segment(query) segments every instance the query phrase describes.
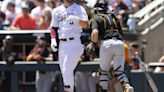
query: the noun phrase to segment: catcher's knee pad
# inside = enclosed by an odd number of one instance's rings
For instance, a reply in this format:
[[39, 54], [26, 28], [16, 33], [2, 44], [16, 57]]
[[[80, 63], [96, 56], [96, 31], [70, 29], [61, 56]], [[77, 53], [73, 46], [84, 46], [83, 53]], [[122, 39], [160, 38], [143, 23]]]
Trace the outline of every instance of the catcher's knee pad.
[[108, 90], [109, 81], [108, 74], [109, 76], [108, 72], [101, 69], [99, 69], [99, 85], [101, 90]]

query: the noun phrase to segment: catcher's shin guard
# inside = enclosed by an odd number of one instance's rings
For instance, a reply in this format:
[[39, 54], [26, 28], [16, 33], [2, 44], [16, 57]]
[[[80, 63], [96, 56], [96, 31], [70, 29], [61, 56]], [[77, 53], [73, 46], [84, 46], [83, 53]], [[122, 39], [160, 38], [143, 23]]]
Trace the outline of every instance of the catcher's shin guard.
[[124, 92], [134, 92], [134, 88], [131, 86], [130, 85], [126, 75], [125, 75], [124, 71], [122, 71], [118, 70], [122, 67], [120, 66], [114, 70], [114, 76], [121, 84], [123, 88]]
[[107, 91], [109, 87], [109, 80], [108, 75], [110, 74], [106, 73], [108, 72], [100, 69], [99, 70], [99, 91], [102, 92], [107, 92]]

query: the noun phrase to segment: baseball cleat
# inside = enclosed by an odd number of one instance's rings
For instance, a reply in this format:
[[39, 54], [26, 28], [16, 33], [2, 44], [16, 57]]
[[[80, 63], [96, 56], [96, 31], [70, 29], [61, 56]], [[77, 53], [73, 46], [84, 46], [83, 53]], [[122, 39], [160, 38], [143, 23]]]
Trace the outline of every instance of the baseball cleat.
[[128, 84], [125, 84], [124, 88], [124, 92], [134, 92], [134, 88]]

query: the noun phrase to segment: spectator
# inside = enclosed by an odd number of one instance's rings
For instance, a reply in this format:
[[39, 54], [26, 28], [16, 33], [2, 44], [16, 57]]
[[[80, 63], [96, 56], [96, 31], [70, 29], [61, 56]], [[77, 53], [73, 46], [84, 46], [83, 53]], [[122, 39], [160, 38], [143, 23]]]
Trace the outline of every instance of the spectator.
[[[108, 0], [109, 9], [115, 9], [116, 7], [116, 1], [118, 0]], [[133, 8], [132, 7], [132, 1], [134, 0], [123, 0], [123, 2], [128, 8], [129, 9]]]
[[83, 6], [86, 5], [87, 1], [85, 0], [76, 0], [77, 3]]
[[33, 8], [37, 7], [36, 6], [34, 2], [36, 1], [34, 0], [26, 0], [25, 3], [26, 4], [29, 6], [29, 12], [31, 12]]
[[13, 2], [9, 2], [7, 5], [7, 9], [5, 13], [7, 18], [8, 19], [11, 24], [12, 22], [17, 15], [21, 13], [21, 9], [16, 7], [14, 3]]
[[21, 5], [23, 1], [24, 3], [24, 0], [3, 0], [2, 2], [1, 9], [4, 13], [7, 9], [7, 6], [9, 2], [13, 2], [15, 4], [16, 8], [17, 8], [21, 9]]
[[123, 0], [124, 4], [125, 3], [129, 10], [132, 8], [132, 1], [134, 0]]
[[32, 8], [31, 15], [32, 15], [36, 18], [37, 22], [38, 25], [39, 22], [39, 18], [40, 18], [43, 11], [44, 10], [52, 10], [50, 7], [46, 6], [46, 5], [44, 0], [35, 0], [36, 7], [33, 9]]
[[13, 46], [14, 38], [12, 36], [8, 35], [4, 38], [6, 39], [3, 39], [3, 45], [1, 49], [0, 50], [0, 57], [1, 61], [6, 61], [8, 65], [9, 64], [11, 63], [12, 65], [13, 61], [14, 61], [18, 58], [15, 57], [17, 56], [15, 50], [14, 52]]
[[127, 21], [127, 24], [129, 32], [134, 33], [132, 34], [137, 34], [136, 25], [136, 20], [134, 16], [133, 15], [129, 15], [129, 17]]
[[[164, 72], [164, 68], [162, 67], [156, 67], [154, 71], [155, 72]], [[163, 63], [164, 61], [164, 54], [159, 60], [160, 63]]]
[[130, 52], [130, 58], [132, 65], [132, 69], [136, 70], [140, 68], [139, 66], [139, 62], [136, 58], [136, 53], [140, 52], [139, 51], [139, 45], [136, 43], [131, 43], [130, 46], [131, 47]]
[[128, 12], [129, 10], [125, 3], [121, 0], [117, 0], [115, 11], [116, 14], [118, 19], [119, 19], [122, 25], [122, 26], [126, 26], [126, 25], [128, 18], [129, 13]]
[[12, 23], [11, 28], [12, 29], [29, 30], [35, 30], [36, 28], [36, 19], [32, 16], [31, 15], [29, 12], [29, 9], [27, 5], [23, 5], [25, 6], [22, 6], [22, 14], [16, 17]]
[[108, 5], [109, 11], [114, 10], [116, 14], [118, 19], [120, 20], [121, 24], [121, 26], [126, 26], [126, 23], [128, 19], [129, 12], [131, 8], [132, 4], [131, 0], [108, 0], [108, 3], [109, 7]]
[[47, 30], [49, 28], [51, 20], [51, 10], [44, 10], [42, 13], [41, 18], [40, 16], [40, 20], [39, 23], [40, 21], [39, 26], [39, 30]]
[[4, 14], [1, 10], [0, 12], [0, 30], [4, 30], [5, 28], [9, 26], [9, 23], [7, 22], [5, 12]]
[[[6, 61], [7, 63], [7, 65], [11, 65], [14, 64], [14, 61], [17, 60], [17, 54], [15, 50], [14, 52], [13, 45], [14, 38], [12, 36], [8, 35], [3, 39], [3, 45], [0, 49], [0, 61]], [[11, 73], [9, 72], [2, 72], [1, 76], [2, 80], [1, 79], [2, 83], [0, 89], [1, 90], [3, 91], [1, 92], [11, 92], [10, 88], [11, 88], [10, 84], [11, 86]]]
[[108, 0], [108, 7], [110, 10], [114, 10], [116, 7], [116, 0]]
[[133, 6], [137, 6], [138, 9], [142, 9], [146, 4], [146, 0], [133, 0]]
[[[29, 61], [37, 61], [39, 63], [43, 63], [47, 61], [53, 61], [53, 56], [51, 50], [46, 46], [46, 42], [45, 37], [39, 36], [38, 37], [36, 41], [36, 44], [32, 50], [29, 55], [28, 55], [26, 60]], [[50, 71], [37, 71], [36, 74], [36, 85], [35, 83], [36, 88], [36, 92], [50, 92], [52, 83], [53, 81], [53, 73]]]
[[62, 1], [60, 0], [45, 0], [46, 3], [48, 7], [52, 8], [52, 9], [57, 7], [58, 6], [62, 4]]

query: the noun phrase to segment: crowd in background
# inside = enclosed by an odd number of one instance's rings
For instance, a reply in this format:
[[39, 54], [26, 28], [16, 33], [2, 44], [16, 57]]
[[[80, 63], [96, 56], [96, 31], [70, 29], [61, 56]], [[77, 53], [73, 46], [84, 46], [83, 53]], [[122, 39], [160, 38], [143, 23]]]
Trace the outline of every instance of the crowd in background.
[[[49, 26], [51, 18], [51, 13], [52, 9], [62, 4], [63, 0], [1, 0], [0, 3], [0, 30], [13, 30], [17, 29], [24, 30], [46, 30]], [[136, 12], [140, 9], [144, 7], [145, 5], [151, 1], [151, 0], [108, 0], [109, 10], [115, 10], [115, 13], [120, 20], [122, 25], [123, 26], [129, 28], [130, 31], [136, 31], [134, 27], [134, 23], [135, 23], [130, 17], [129, 19], [130, 14], [132, 14]], [[84, 6], [88, 14], [89, 18], [91, 18], [94, 14], [93, 7], [89, 6], [87, 6], [87, 1], [85, 0], [74, 0], [76, 1], [80, 4]], [[91, 0], [93, 1], [95, 0]], [[27, 24], [28, 22], [28, 26]]]
[[[41, 30], [43, 31], [48, 29], [51, 21], [51, 15], [52, 9], [62, 4], [64, 0], [0, 0], [0, 31], [11, 30], [23, 30], [21, 31], [27, 30], [25, 31], [32, 30]], [[131, 33], [135, 33], [137, 32], [135, 28], [135, 22], [129, 15], [133, 14], [142, 8], [152, 0], [108, 0], [109, 10], [114, 10], [115, 13], [117, 17], [120, 21], [121, 22], [121, 26], [127, 28], [126, 31], [133, 32]], [[47, 45], [44, 37], [38, 37], [35, 45], [29, 54], [26, 58], [27, 61], [32, 61], [34, 60], [39, 62], [37, 63], [41, 63], [46, 61], [50, 61], [57, 60], [57, 56], [51, 56], [53, 55], [51, 50]], [[1, 49], [0, 50], [0, 61], [2, 60], [7, 61], [10, 65], [19, 56], [16, 52], [12, 47], [13, 42], [14, 38], [11, 36], [6, 36], [3, 41], [3, 45]], [[94, 89], [93, 91], [94, 87], [92, 84], [94, 80], [95, 83], [96, 81], [95, 77], [92, 77], [92, 72], [86, 72], [82, 74], [78, 72], [76, 74], [76, 78], [78, 78], [76, 81], [76, 85], [80, 86], [80, 88], [77, 88], [79, 90], [78, 92], [95, 92]], [[139, 45], [136, 43], [132, 43], [127, 46], [126, 45], [127, 53], [126, 51], [127, 60], [124, 61], [130, 65], [130, 69], [135, 69], [135, 70], [139, 69], [139, 62], [136, 60], [135, 55], [136, 52], [139, 52]], [[84, 39], [86, 41], [82, 44], [84, 44], [86, 48], [82, 57], [81, 61], [91, 61], [95, 59], [99, 58], [98, 52], [100, 47], [96, 46], [93, 48], [91, 47], [89, 41], [89, 35], [86, 33], [84, 33], [88, 38]], [[42, 81], [46, 78], [48, 85], [47, 88], [50, 87], [52, 80], [53, 80], [50, 75], [52, 75], [50, 71], [38, 71], [36, 74], [36, 86], [37, 90], [41, 89], [39, 85], [39, 81], [42, 84], [46, 82]], [[87, 1], [85, 0], [77, 0], [77, 3], [81, 4], [86, 10], [89, 17], [90, 20], [94, 14], [94, 12], [93, 7], [87, 6]], [[7, 80], [6, 84], [3, 85], [4, 90], [10, 90], [5, 88], [10, 85], [11, 84], [7, 84], [11, 80]], [[91, 91], [86, 91], [82, 89], [84, 85], [85, 86], [89, 86], [87, 89]], [[44, 78], [42, 80], [40, 77], [40, 75], [45, 77]], [[85, 85], [81, 82], [87, 82], [87, 85]], [[161, 61], [159, 62], [163, 62], [163, 58], [159, 60]], [[10, 74], [8, 73], [4, 73], [8, 76]], [[84, 29], [84, 32], [88, 30], [89, 29]], [[160, 69], [156, 69], [157, 72]], [[84, 87], [85, 90], [87, 88], [85, 87]], [[8, 91], [3, 91], [6, 92], [10, 92]], [[82, 91], [80, 91], [80, 89], [81, 88]], [[48, 77], [49, 80], [47, 80]], [[56, 55], [58, 54], [53, 54]], [[128, 68], [129, 70], [129, 65]], [[85, 81], [83, 80], [86, 79]]]
[[5, 0], [1, 2], [1, 12], [3, 17], [2, 18], [2, 25], [1, 30], [6, 29], [15, 30], [13, 29], [28, 30], [47, 30], [47, 29], [49, 26], [51, 18], [51, 13], [52, 9], [56, 7], [61, 4], [61, 1], [59, 0], [46, 0], [48, 1], [40, 0], [14, 0], [16, 1], [10, 0]]

